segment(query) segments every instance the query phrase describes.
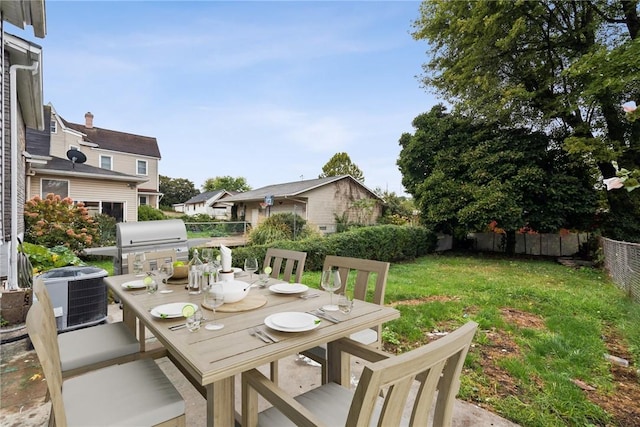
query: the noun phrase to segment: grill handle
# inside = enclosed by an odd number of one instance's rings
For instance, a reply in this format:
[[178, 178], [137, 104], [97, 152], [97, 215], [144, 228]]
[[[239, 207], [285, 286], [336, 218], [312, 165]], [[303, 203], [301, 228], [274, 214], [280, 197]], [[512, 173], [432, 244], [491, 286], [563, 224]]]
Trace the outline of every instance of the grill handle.
[[144, 244], [156, 242], [161, 242], [178, 241], [182, 241], [184, 240], [179, 237], [175, 237], [171, 238], [160, 238], [156, 239], [140, 240], [130, 240], [130, 244], [132, 245], [137, 244]]

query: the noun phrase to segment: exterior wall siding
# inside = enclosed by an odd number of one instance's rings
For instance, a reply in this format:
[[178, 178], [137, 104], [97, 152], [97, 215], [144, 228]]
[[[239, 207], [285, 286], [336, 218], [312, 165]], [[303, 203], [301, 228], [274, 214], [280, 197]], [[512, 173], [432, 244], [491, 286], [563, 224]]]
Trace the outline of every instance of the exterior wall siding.
[[137, 191], [134, 189], [129, 189], [126, 183], [117, 181], [102, 181], [77, 178], [67, 179], [67, 177], [40, 175], [31, 178], [29, 188], [31, 197], [36, 195], [40, 195], [41, 185], [41, 179], [46, 179], [69, 180], [69, 195], [73, 201], [96, 202], [113, 202], [124, 203], [124, 221], [130, 222], [137, 221]]

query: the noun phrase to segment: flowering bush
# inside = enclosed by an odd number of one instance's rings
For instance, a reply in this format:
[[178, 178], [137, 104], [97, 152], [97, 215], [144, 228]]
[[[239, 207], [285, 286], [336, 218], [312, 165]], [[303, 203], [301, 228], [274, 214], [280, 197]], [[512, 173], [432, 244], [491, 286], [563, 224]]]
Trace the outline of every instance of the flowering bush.
[[84, 248], [94, 246], [98, 232], [97, 227], [89, 213], [82, 203], [74, 204], [71, 198], [62, 198], [58, 195], [48, 194], [44, 200], [37, 195], [25, 204], [25, 241], [50, 248], [61, 245], [66, 247], [73, 251], [79, 251]]

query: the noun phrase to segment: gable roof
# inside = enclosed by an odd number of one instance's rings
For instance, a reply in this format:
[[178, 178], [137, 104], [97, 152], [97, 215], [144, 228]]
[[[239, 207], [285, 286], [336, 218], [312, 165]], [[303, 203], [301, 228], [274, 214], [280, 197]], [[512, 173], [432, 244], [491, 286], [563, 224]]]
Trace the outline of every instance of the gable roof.
[[214, 199], [213, 201], [220, 199], [223, 195], [228, 194], [232, 194], [224, 190], [217, 190], [215, 191], [201, 193], [187, 200], [184, 204], [193, 204], [197, 203], [206, 202], [212, 199]]
[[130, 175], [85, 164], [75, 163], [67, 159], [52, 156], [48, 162], [44, 165], [36, 164], [32, 164], [32, 171], [39, 173], [69, 177], [87, 178], [128, 182], [133, 183], [140, 183], [148, 181], [148, 179], [137, 176]]
[[381, 199], [375, 193], [350, 175], [335, 176], [308, 180], [295, 181], [287, 183], [271, 185], [245, 192], [229, 197], [225, 198], [225, 201], [234, 202], [263, 200], [268, 196], [273, 196], [277, 198], [295, 197], [312, 190], [338, 181], [347, 179], [352, 181], [370, 193], [375, 199]]
[[83, 134], [83, 140], [95, 144], [101, 149], [153, 157], [160, 159], [161, 157], [156, 137], [150, 137], [95, 127], [87, 127], [83, 125], [69, 122], [58, 115], [64, 126], [74, 130]]

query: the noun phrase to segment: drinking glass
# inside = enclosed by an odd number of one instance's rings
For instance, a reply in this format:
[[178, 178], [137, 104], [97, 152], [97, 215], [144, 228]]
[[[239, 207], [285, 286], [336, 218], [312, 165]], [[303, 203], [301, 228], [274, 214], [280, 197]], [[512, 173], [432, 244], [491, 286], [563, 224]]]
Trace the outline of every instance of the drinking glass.
[[199, 330], [200, 328], [203, 317], [202, 311], [200, 310], [196, 310], [193, 315], [190, 316], [186, 318], [186, 325], [187, 329], [191, 332], [195, 332]]
[[205, 263], [208, 263], [212, 261], [213, 259], [213, 249], [211, 248], [202, 248], [201, 253], [202, 258]]
[[166, 284], [168, 279], [173, 276], [174, 272], [173, 262], [168, 261], [161, 264], [158, 271], [158, 276], [161, 282]]
[[324, 270], [322, 274], [321, 284], [322, 288], [329, 292], [330, 292], [330, 304], [322, 307], [325, 311], [336, 311], [339, 309], [337, 305], [333, 304], [333, 292], [341, 287], [341, 281], [339, 271], [331, 269], [329, 270]]
[[258, 278], [260, 288], [265, 288], [268, 283], [270, 278], [269, 274], [263, 272], [259, 274], [259, 280]]
[[146, 258], [144, 253], [142, 252], [137, 252], [132, 255], [134, 258], [132, 266], [133, 268], [133, 273], [137, 275], [143, 274], [144, 272], [144, 263]]
[[351, 312], [353, 304], [353, 300], [349, 298], [348, 294], [339, 294], [338, 299], [338, 305], [339, 311], [340, 311], [344, 314], [348, 314]]
[[213, 313], [211, 322], [205, 325], [205, 329], [210, 330], [218, 330], [223, 328], [225, 326], [223, 324], [215, 322], [215, 311], [217, 307], [221, 306], [224, 302], [224, 298], [223, 285], [219, 283], [213, 283], [207, 290], [204, 297], [204, 303], [207, 307], [212, 309]]
[[158, 289], [158, 283], [154, 278], [154, 277], [153, 273], [147, 273], [147, 275], [143, 280], [144, 285], [145, 283], [146, 291], [150, 294], [154, 294]]
[[250, 275], [249, 281], [250, 280], [251, 282], [253, 275], [253, 273], [258, 270], [258, 262], [256, 258], [246, 258], [244, 262], [244, 271], [249, 273]]

